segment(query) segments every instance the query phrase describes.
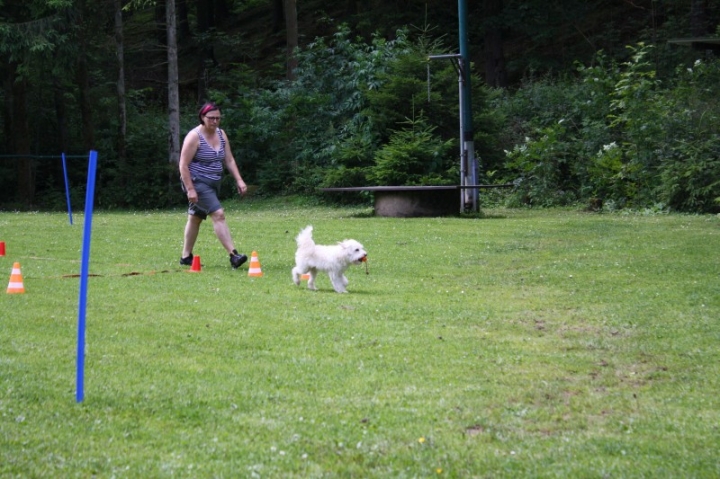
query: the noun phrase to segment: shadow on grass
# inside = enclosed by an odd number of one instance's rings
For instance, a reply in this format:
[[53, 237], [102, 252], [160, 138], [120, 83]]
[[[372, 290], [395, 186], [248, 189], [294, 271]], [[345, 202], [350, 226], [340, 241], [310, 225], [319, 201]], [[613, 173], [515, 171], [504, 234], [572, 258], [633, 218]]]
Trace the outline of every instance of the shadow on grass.
[[[437, 216], [440, 217], [454, 218], [469, 219], [507, 219], [508, 217], [502, 214], [490, 214], [482, 212], [478, 212], [476, 213], [461, 213], [449, 215], [441, 216]], [[348, 218], [372, 218], [376, 217], [373, 207], [369, 209], [360, 212], [352, 213], [347, 215]]]
[[482, 211], [478, 211], [480, 212], [462, 213], [457, 215], [457, 217], [465, 219], [507, 219], [506, 215], [495, 213], [486, 213]]
[[348, 218], [371, 218], [375, 217], [374, 208], [370, 208], [365, 210], [353, 213], [347, 215]]

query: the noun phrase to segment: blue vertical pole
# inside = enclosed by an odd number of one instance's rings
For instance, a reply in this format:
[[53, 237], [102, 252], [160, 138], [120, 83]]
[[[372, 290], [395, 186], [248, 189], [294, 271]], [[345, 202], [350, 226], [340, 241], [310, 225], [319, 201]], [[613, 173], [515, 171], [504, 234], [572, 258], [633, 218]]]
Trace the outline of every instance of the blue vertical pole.
[[71, 204], [70, 198], [70, 194], [68, 176], [67, 169], [65, 153], [63, 151], [62, 156], [62, 162], [64, 175], [66, 195], [67, 204], [69, 220], [70, 225], [73, 224]]
[[91, 149], [89, 159], [85, 211], [85, 216], [82, 251], [78, 318], [77, 366], [76, 383], [76, 402], [82, 402], [84, 398], [84, 375], [85, 341], [86, 309], [87, 291], [89, 271], [89, 262], [93, 208], [97, 159], [97, 152]]

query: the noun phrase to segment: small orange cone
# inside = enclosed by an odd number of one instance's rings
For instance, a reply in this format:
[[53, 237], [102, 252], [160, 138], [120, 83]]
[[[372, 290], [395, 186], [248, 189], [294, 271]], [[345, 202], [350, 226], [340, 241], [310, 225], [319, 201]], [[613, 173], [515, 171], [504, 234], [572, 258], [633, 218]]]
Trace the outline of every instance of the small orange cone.
[[310, 274], [308, 273], [306, 273], [301, 275], [301, 280], [309, 280], [310, 278]]
[[6, 254], [6, 246], [4, 241], [0, 241], [0, 257], [4, 257]]
[[19, 262], [15, 262], [12, 271], [7, 289], [7, 293], [10, 294], [25, 293], [25, 290]]
[[253, 250], [251, 257], [250, 263], [248, 271], [248, 276], [253, 277], [262, 277], [263, 275], [258, 257], [257, 252]]
[[188, 271], [191, 272], [201, 272], [201, 267], [200, 258], [199, 256], [195, 256], [194, 255], [190, 271], [189, 269]]

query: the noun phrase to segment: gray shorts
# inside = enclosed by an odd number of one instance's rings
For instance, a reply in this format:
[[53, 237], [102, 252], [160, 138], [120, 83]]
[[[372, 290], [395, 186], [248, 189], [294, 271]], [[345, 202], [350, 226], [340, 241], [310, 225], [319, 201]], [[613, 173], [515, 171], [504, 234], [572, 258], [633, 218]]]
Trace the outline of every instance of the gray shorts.
[[[189, 203], [188, 214], [200, 217], [204, 221], [208, 215], [222, 208], [221, 204], [218, 198], [220, 189], [221, 181], [215, 181], [200, 177], [193, 177], [192, 179], [198, 198], [198, 203]], [[182, 185], [183, 191], [186, 192], [184, 185]]]

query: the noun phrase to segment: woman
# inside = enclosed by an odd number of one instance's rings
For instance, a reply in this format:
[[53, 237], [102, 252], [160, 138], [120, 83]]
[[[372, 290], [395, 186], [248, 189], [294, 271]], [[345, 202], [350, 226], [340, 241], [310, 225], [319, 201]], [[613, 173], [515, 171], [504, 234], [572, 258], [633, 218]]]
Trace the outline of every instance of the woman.
[[244, 195], [248, 189], [241, 176], [232, 153], [229, 141], [224, 132], [219, 126], [221, 115], [219, 107], [213, 103], [206, 103], [200, 108], [198, 116], [201, 123], [185, 136], [180, 156], [179, 167], [183, 190], [186, 194], [189, 202], [188, 218], [184, 234], [184, 244], [180, 261], [180, 265], [191, 265], [193, 258], [192, 252], [202, 222], [209, 215], [213, 223], [214, 232], [230, 256], [231, 265], [235, 270], [247, 261], [247, 256], [237, 252], [230, 234], [223, 209], [218, 198], [224, 166], [234, 176], [239, 195]]

